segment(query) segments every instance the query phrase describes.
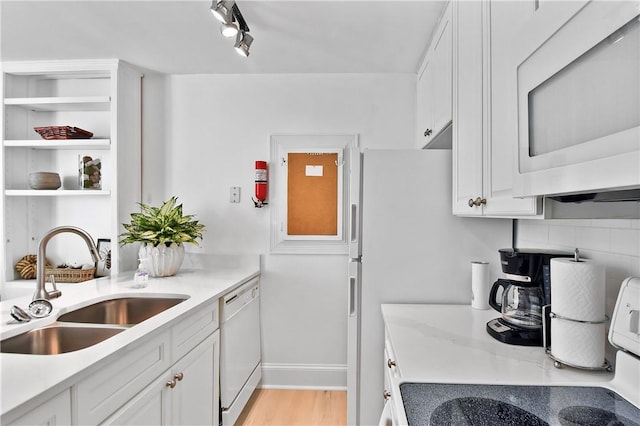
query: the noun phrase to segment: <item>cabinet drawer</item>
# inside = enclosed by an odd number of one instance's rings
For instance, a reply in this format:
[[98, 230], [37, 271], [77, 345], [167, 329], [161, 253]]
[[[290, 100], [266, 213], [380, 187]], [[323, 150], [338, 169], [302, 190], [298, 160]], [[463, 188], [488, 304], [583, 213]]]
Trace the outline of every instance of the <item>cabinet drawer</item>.
[[88, 378], [78, 383], [75, 387], [75, 396], [77, 403], [77, 424], [96, 424], [101, 422], [109, 415], [114, 412], [137, 394], [169, 367], [170, 363], [168, 354], [169, 340], [169, 332], [165, 332], [141, 345], [131, 349]]
[[172, 363], [183, 357], [209, 335], [219, 328], [218, 300], [213, 300], [210, 305], [187, 317], [178, 324], [173, 327], [171, 331], [172, 345]]

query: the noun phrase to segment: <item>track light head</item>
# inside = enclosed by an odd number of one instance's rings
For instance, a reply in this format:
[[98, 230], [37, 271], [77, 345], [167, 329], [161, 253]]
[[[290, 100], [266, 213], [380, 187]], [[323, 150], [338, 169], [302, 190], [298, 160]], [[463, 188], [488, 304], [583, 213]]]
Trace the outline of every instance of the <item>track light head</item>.
[[229, 24], [233, 21], [232, 11], [235, 1], [233, 0], [213, 0], [212, 4], [210, 9], [212, 13], [218, 20], [224, 24]]
[[238, 33], [239, 30], [237, 24], [233, 22], [231, 22], [227, 24], [223, 24], [221, 27], [221, 33], [224, 37], [228, 38], [235, 37]]
[[242, 30], [238, 33], [234, 47], [236, 50], [236, 52], [242, 56], [247, 57], [249, 56], [249, 49], [253, 41], [253, 37], [249, 34]]

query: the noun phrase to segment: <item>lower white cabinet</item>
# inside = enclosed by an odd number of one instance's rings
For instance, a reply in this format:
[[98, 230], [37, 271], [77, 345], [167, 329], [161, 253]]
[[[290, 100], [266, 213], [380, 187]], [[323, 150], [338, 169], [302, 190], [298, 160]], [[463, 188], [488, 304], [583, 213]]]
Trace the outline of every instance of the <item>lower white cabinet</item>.
[[169, 369], [141, 391], [131, 400], [103, 423], [109, 425], [212, 425], [218, 423], [219, 409], [218, 396], [219, 346], [219, 330], [216, 330]]
[[31, 410], [26, 414], [13, 421], [7, 423], [7, 426], [32, 425], [45, 425], [50, 426], [71, 424], [71, 391], [67, 389], [35, 408]]
[[219, 386], [220, 333], [219, 329], [218, 300], [213, 300], [206, 306], [182, 317], [176, 324], [157, 330], [152, 336], [146, 337], [128, 347], [105, 363], [96, 366], [68, 388], [32, 409], [30, 403], [25, 403], [8, 416], [3, 416], [1, 424], [14, 425], [95, 425], [100, 424], [125, 425], [218, 425], [220, 415]]
[[384, 408], [379, 421], [379, 426], [392, 426], [399, 425], [400, 423], [395, 407], [395, 402], [401, 401], [401, 395], [397, 394], [397, 387], [394, 386], [394, 379], [400, 378], [400, 373], [391, 344], [385, 333], [384, 364], [384, 385], [383, 396], [385, 400]]

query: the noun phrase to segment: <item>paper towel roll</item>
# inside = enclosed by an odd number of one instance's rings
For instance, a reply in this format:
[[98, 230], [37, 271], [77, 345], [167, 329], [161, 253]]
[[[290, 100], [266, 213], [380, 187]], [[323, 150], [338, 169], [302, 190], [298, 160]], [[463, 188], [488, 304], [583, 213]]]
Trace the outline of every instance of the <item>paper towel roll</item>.
[[471, 306], [475, 309], [489, 309], [489, 304], [488, 302], [490, 289], [489, 274], [489, 263], [485, 261], [472, 261], [472, 299]]
[[557, 318], [551, 318], [551, 355], [556, 359], [569, 365], [580, 367], [595, 368], [602, 367], [605, 361], [605, 349], [606, 323], [594, 324], [583, 323], [565, 320]]
[[600, 265], [588, 260], [581, 260], [577, 262], [573, 259], [567, 258], [552, 258], [550, 262], [551, 288], [551, 311], [555, 314], [575, 320], [588, 321], [601, 321], [605, 319], [605, 283], [604, 268]]

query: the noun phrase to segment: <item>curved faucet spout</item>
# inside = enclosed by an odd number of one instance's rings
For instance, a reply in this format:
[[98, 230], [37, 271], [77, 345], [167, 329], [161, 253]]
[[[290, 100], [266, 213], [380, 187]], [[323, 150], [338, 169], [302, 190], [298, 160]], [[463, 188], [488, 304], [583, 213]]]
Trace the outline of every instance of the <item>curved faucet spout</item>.
[[38, 246], [36, 283], [37, 285], [36, 291], [32, 300], [41, 299], [50, 299], [62, 296], [61, 291], [56, 289], [54, 284], [54, 291], [50, 292], [45, 289], [45, 276], [46, 248], [47, 244], [52, 237], [61, 233], [73, 233], [80, 236], [86, 243], [94, 262], [100, 261], [100, 256], [96, 246], [91, 236], [81, 228], [69, 226], [61, 226], [49, 230], [41, 239]]

